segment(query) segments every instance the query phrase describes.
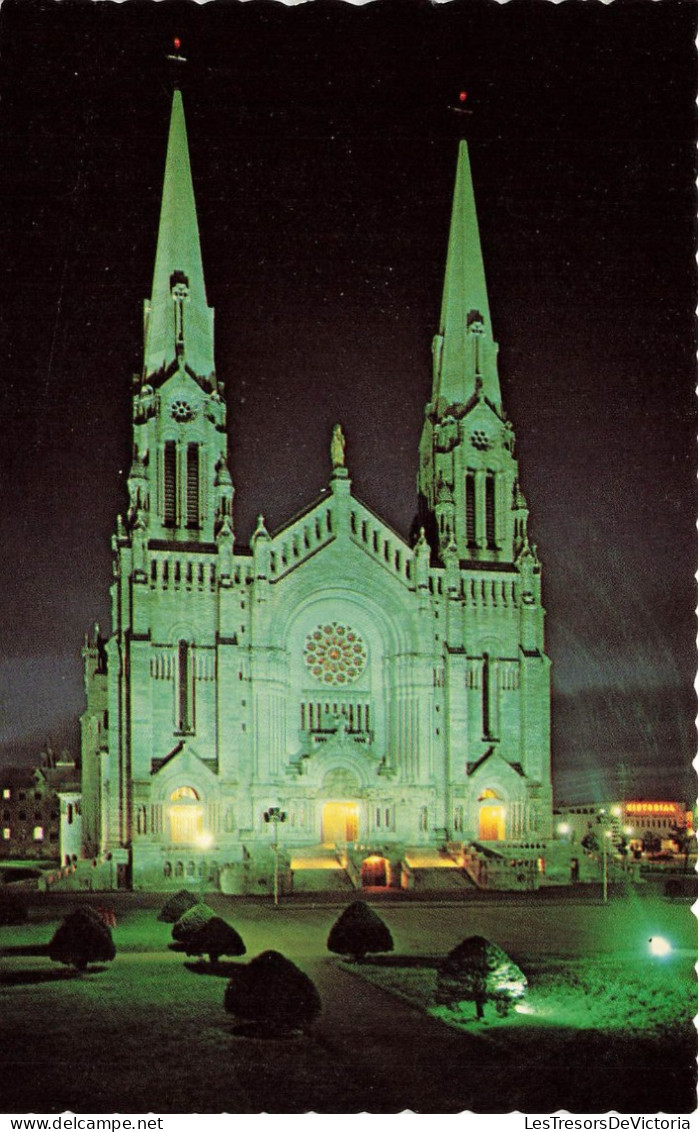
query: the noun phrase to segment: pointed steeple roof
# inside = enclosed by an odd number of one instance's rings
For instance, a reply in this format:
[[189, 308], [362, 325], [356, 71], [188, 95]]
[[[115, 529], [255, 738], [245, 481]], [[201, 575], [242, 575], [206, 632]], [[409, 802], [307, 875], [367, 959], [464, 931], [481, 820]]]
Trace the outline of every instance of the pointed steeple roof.
[[444, 398], [447, 403], [466, 402], [474, 393], [478, 385], [477, 376], [482, 378], [485, 395], [497, 405], [501, 405], [496, 362], [496, 348], [493, 337], [467, 142], [462, 140], [459, 146], [458, 162], [451, 221], [439, 333], [441, 338], [434, 396]]
[[144, 378], [170, 365], [180, 355], [188, 368], [199, 377], [208, 377], [214, 370], [213, 341], [213, 311], [207, 303], [195, 202], [181, 91], [175, 90], [173, 96], [155, 266], [150, 302], [146, 303], [144, 361]]

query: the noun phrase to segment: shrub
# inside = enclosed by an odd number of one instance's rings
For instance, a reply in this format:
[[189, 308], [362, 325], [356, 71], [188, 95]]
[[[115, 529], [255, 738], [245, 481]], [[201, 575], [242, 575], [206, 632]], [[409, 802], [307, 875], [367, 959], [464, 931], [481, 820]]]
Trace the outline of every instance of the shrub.
[[175, 923], [192, 907], [198, 903], [198, 897], [186, 889], [182, 889], [168, 899], [163, 906], [158, 916], [158, 920], [162, 922]]
[[188, 956], [197, 955], [208, 955], [211, 964], [216, 964], [222, 955], [233, 956], [239, 956], [245, 954], [246, 950], [244, 943], [237, 931], [220, 917], [212, 916], [205, 923], [189, 932], [186, 938], [186, 951]]
[[338, 954], [351, 956], [357, 961], [363, 959], [368, 953], [393, 951], [394, 947], [391, 933], [382, 919], [364, 901], [356, 901], [346, 908], [331, 929], [327, 942], [328, 949]]
[[186, 942], [190, 934], [200, 928], [215, 915], [214, 911], [204, 903], [199, 902], [194, 905], [172, 926], [172, 938], [178, 942]]
[[438, 969], [436, 1000], [441, 1005], [454, 1006], [460, 1002], [471, 1001], [475, 1003], [477, 1019], [484, 1018], [484, 1004], [491, 1002], [495, 1005], [498, 1013], [506, 1015], [512, 1002], [522, 997], [527, 983], [525, 975], [500, 947], [480, 936], [473, 936], [466, 939], [449, 953]]
[[226, 1010], [245, 1020], [250, 1020], [279, 1031], [298, 1029], [312, 1022], [321, 1013], [321, 1001], [317, 990], [311, 979], [294, 964], [276, 951], [269, 950], [262, 953], [246, 965], [242, 965], [230, 981], [226, 989], [224, 1004]]
[[89, 905], [81, 905], [75, 910], [82, 914], [91, 918], [96, 922], [101, 924], [110, 929], [116, 927], [116, 915], [114, 909], [110, 907]]
[[63, 921], [55, 933], [49, 945], [48, 953], [51, 960], [73, 966], [82, 971], [91, 963], [113, 960], [116, 953], [110, 930], [92, 909], [83, 908], [70, 913]]
[[6, 892], [0, 893], [0, 925], [13, 925], [26, 922], [28, 918], [28, 912], [26, 903], [21, 897], [14, 893]]

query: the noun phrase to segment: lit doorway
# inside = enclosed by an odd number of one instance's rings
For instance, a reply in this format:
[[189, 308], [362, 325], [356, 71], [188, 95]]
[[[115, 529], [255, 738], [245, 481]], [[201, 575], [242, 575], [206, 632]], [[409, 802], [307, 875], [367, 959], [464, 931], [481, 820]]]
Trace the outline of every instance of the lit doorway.
[[379, 855], [371, 855], [362, 862], [361, 877], [363, 887], [387, 887], [389, 883], [389, 863], [387, 859]]
[[479, 796], [479, 840], [488, 841], [498, 841], [505, 840], [506, 832], [506, 807], [493, 789], [487, 789]]
[[358, 839], [358, 808], [356, 803], [348, 802], [331, 802], [324, 805], [322, 819], [322, 841], [326, 844], [353, 842]]
[[188, 786], [181, 786], [170, 795], [170, 832], [171, 844], [178, 845], [192, 845], [197, 843], [198, 838], [202, 833], [202, 825], [203, 809], [199, 798], [194, 789]]

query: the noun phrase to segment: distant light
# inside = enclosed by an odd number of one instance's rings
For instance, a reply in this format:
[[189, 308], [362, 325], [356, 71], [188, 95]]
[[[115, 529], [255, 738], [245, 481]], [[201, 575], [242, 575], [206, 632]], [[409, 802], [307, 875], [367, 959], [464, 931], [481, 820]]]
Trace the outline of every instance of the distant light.
[[672, 952], [672, 946], [668, 940], [662, 937], [654, 936], [649, 939], [649, 947], [651, 954], [657, 957], [666, 957]]
[[634, 830], [632, 826], [625, 826], [624, 829], [624, 833], [629, 836], [630, 835], [634, 832]]
[[173, 45], [176, 50], [179, 50], [181, 46], [181, 40], [177, 37], [176, 36], [173, 40]]
[[621, 807], [619, 806], [614, 806], [611, 811], [614, 816], [620, 816], [621, 814]]
[[467, 92], [465, 91], [461, 91], [459, 95], [459, 101], [463, 103], [466, 101], [467, 97]]
[[568, 823], [564, 822], [558, 824], [557, 828], [557, 832], [561, 835], [567, 835], [570, 831], [570, 827]]

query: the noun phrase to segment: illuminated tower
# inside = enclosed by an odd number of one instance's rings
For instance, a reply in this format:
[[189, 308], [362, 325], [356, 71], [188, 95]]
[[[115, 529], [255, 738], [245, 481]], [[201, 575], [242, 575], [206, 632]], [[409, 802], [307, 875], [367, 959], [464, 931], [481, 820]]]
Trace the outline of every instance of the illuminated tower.
[[[519, 481], [513, 428], [503, 409], [468, 151], [466, 141], [460, 142], [439, 329], [433, 341], [433, 381], [420, 443], [419, 515], [448, 581], [450, 611], [445, 652], [445, 711], [450, 733], [448, 756], [455, 795], [473, 793], [459, 786], [459, 767], [463, 759], [473, 784], [483, 775], [490, 780], [481, 792], [478, 834], [523, 832], [532, 827], [529, 816], [522, 824], [504, 803], [520, 775], [524, 796], [537, 800], [541, 815], [551, 813], [549, 661], [544, 652], [544, 620], [539, 559], [528, 537], [528, 509]], [[545, 818], [535, 826], [542, 831], [549, 829]]]

